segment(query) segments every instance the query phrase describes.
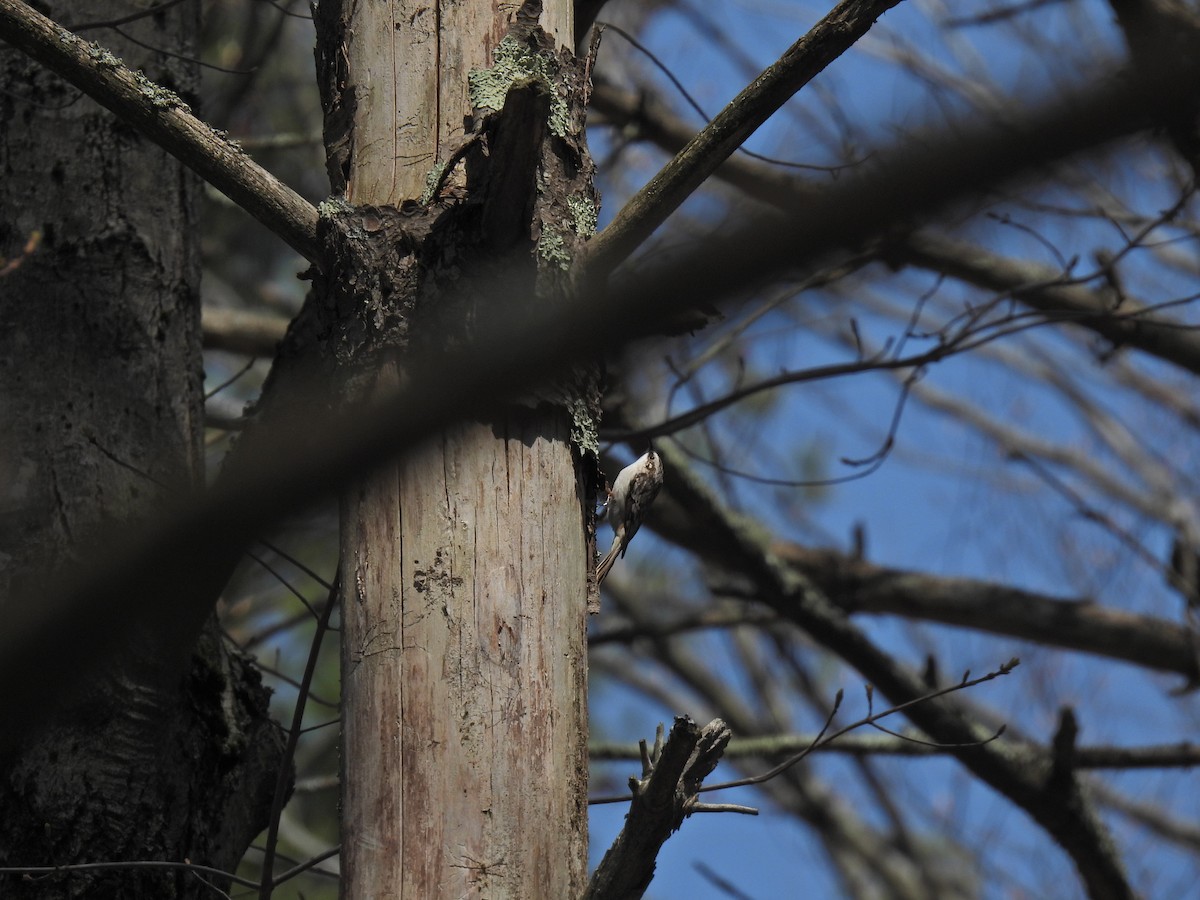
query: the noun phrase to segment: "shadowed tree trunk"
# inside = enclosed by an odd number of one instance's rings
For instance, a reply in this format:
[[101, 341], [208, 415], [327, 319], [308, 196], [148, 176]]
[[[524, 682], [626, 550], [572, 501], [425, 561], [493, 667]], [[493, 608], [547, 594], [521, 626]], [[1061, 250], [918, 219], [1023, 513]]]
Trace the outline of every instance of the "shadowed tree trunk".
[[[0, 57], [0, 165], [0, 254], [12, 258], [32, 238], [37, 248], [0, 280], [0, 620], [8, 620], [77, 557], [93, 552], [109, 530], [148, 518], [168, 499], [203, 485], [203, 419], [194, 181], [177, 162], [27, 57], [9, 50]], [[206, 629], [189, 661], [181, 657], [170, 595], [157, 598], [155, 617], [125, 634], [105, 671], [47, 716], [36, 733], [11, 720], [0, 729], [0, 866], [141, 860], [193, 861], [231, 871], [265, 821], [280, 743], [267, 718], [267, 694], [254, 670], [226, 649], [214, 625]], [[162, 898], [212, 895], [212, 889], [189, 872], [127, 869], [36, 878], [0, 874], [0, 897]], [[188, 4], [128, 26], [146, 43], [187, 55], [199, 7]], [[150, 53], [109, 33], [113, 46], [153, 79], [188, 96], [196, 81], [192, 64]], [[130, 11], [124, 2], [38, 4], [65, 21], [117, 19]], [[43, 660], [46, 668], [73, 665], [63, 658]]]

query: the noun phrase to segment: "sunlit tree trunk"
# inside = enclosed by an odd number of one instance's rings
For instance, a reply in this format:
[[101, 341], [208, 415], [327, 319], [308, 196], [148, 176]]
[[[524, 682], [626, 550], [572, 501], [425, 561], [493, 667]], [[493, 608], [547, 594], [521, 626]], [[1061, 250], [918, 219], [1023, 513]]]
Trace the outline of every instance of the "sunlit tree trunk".
[[[561, 388], [555, 401], [523, 398], [485, 420], [464, 422], [360, 482], [342, 501], [343, 831], [342, 865], [345, 897], [578, 897], [586, 872], [586, 669], [584, 627], [593, 553], [590, 518], [592, 450], [578, 435], [585, 416]], [[584, 197], [594, 218], [591, 166], [582, 143], [582, 73], [564, 48], [572, 45], [570, 3], [556, 0], [540, 16], [526, 3], [524, 29], [493, 57], [515, 20], [513, 3], [322, 4], [318, 17], [318, 77], [322, 82], [331, 178], [354, 210], [404, 205], [446, 213], [434, 257], [454, 256], [454, 271], [420, 263], [380, 315], [403, 321], [403, 339], [382, 349], [360, 391], [385, 389], [404, 377], [405, 348], [437, 346], [469, 326], [471, 305], [490, 302], [479, 276], [490, 266], [527, 283], [532, 293], [563, 269], [566, 259], [544, 251], [549, 241], [568, 255], [587, 230], [564, 211]], [[429, 175], [462, 147], [476, 107], [498, 114], [431, 197]], [[385, 214], [350, 212], [343, 217], [358, 240], [391, 227]], [[501, 57], [528, 61], [527, 77], [506, 86]], [[447, 305], [435, 313], [422, 306], [440, 280]], [[400, 225], [419, 234], [421, 213]], [[563, 101], [575, 126], [563, 131]], [[344, 286], [347, 275], [326, 273]]]

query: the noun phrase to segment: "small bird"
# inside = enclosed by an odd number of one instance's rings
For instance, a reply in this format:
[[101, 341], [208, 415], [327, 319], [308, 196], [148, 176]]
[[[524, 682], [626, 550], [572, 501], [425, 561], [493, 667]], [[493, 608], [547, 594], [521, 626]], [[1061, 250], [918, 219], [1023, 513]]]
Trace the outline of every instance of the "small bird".
[[656, 497], [663, 483], [663, 469], [662, 460], [652, 447], [633, 463], [621, 470], [617, 477], [608, 501], [606, 514], [614, 530], [614, 538], [610, 549], [600, 562], [597, 569], [597, 583], [603, 582], [618, 557], [623, 557], [629, 544], [641, 525], [646, 512]]

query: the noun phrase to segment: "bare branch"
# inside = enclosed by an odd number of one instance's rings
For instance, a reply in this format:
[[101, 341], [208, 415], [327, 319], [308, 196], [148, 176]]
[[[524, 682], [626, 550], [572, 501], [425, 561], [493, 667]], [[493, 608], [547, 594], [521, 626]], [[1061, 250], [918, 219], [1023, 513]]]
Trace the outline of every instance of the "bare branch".
[[898, 4], [899, 0], [843, 0], [748, 86], [631, 199], [608, 226], [589, 243], [586, 257], [579, 262], [585, 272], [603, 276], [620, 264], [726, 160], [759, 127], [793, 95], [865, 34], [880, 15]]
[[1065, 280], [1061, 270], [1006, 258], [978, 246], [925, 232], [909, 236], [894, 246], [895, 260], [943, 273], [983, 288], [1009, 293], [1022, 304], [1092, 330], [1118, 345], [1129, 345], [1173, 363], [1193, 373], [1200, 374], [1200, 332], [1182, 327], [1179, 323], [1140, 312], [1141, 304], [1129, 298], [1115, 309], [1111, 298], [1081, 286], [1060, 283]]
[[[816, 734], [782, 734], [732, 739], [723, 756], [728, 760], [807, 752], [867, 757], [874, 756], [925, 757], [950, 755], [953, 748], [939, 745], [920, 733], [901, 732], [899, 737], [841, 734], [823, 740]], [[1088, 746], [1075, 748], [1074, 766], [1081, 770], [1106, 769], [1122, 770], [1141, 769], [1189, 768], [1200, 766], [1200, 745], [1184, 741], [1176, 743], [1126, 747], [1104, 746]], [[589, 745], [589, 758], [593, 761], [611, 761], [637, 759], [638, 752], [635, 744], [598, 741]]]
[[293, 765], [295, 750], [303, 729], [303, 718], [323, 639], [328, 627], [340, 584], [340, 571], [335, 575], [314, 633], [306, 665], [293, 711], [292, 722], [276, 783], [270, 816], [262, 865], [262, 884], [260, 890], [260, 900], [270, 900], [272, 891], [277, 883], [274, 879], [273, 866], [277, 846], [280, 818], [293, 776]]
[[18, 0], [0, 1], [0, 37], [61, 76], [150, 138], [231, 199], [310, 261], [317, 258], [317, 209], [254, 162], [242, 150], [193, 115], [189, 107], [177, 95], [124, 66], [118, 58], [94, 44], [87, 43]]
[[848, 613], [899, 614], [1087, 652], [1114, 659], [1122, 659], [1153, 670], [1172, 672], [1191, 678], [1198, 676], [1187, 629], [1170, 621], [1106, 608], [1088, 600], [1057, 599], [999, 584], [972, 579], [944, 577], [878, 566], [834, 551], [779, 544], [772, 548]]
[[[1133, 346], [1195, 373], [1200, 373], [1200, 335], [1172, 321], [1143, 313], [1144, 306], [1129, 298], [1115, 309], [1111, 297], [1070, 281], [1061, 270], [1008, 258], [975, 245], [928, 233], [915, 233], [889, 241], [885, 251], [889, 261], [917, 266], [939, 272], [980, 287], [1008, 293], [1024, 305], [1098, 333], [1115, 344]], [[662, 103], [651, 97], [640, 97], [605, 84], [597, 84], [591, 99], [593, 107], [618, 121], [637, 123], [639, 133], [666, 150], [675, 151], [686, 143], [691, 129]], [[735, 158], [725, 160], [714, 175], [739, 188], [754, 199], [785, 211], [811, 200], [819, 188], [768, 166]]]
[[661, 727], [654, 754], [643, 758], [643, 779], [629, 778], [633, 797], [625, 825], [593, 875], [584, 896], [585, 900], [634, 898], [642, 896], [653, 876], [658, 852], [662, 845], [693, 811], [732, 811], [755, 814], [753, 810], [743, 807], [723, 809], [697, 804], [696, 797], [704, 778], [715, 768], [732, 733], [721, 719], [714, 720], [702, 729], [687, 717], [677, 717], [667, 741], [661, 744]]
[[254, 313], [238, 310], [205, 306], [202, 311], [203, 346], [207, 349], [221, 350], [259, 357], [272, 357], [287, 328], [288, 320], [278, 315]]

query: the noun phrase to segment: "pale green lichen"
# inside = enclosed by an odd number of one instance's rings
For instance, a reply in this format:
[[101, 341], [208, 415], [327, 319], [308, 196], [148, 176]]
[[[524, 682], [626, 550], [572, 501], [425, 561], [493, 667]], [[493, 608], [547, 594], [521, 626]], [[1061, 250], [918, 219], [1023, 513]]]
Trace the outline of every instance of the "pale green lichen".
[[97, 65], [109, 68], [124, 68], [124, 62], [108, 50], [95, 43], [91, 43], [85, 48], [88, 55]]
[[579, 237], [591, 237], [596, 231], [598, 218], [598, 211], [595, 204], [590, 197], [579, 195], [572, 195], [567, 198], [567, 204], [573, 218], [574, 228]]
[[571, 417], [571, 442], [585, 454], [599, 455], [599, 443], [597, 423], [586, 400], [578, 396], [568, 398], [567, 405], [568, 412]]
[[435, 164], [426, 177], [426, 186], [420, 200], [421, 205], [428, 204], [434, 199], [434, 195], [442, 181], [450, 161], [446, 160]]
[[539, 238], [537, 245], [537, 253], [540, 259], [550, 265], [555, 266], [564, 271], [569, 270], [571, 263], [571, 255], [562, 234], [545, 228]]
[[352, 209], [351, 205], [342, 196], [331, 196], [321, 201], [318, 205], [318, 213], [321, 218], [331, 218], [341, 213], [347, 212]]
[[155, 109], [179, 109], [190, 114], [190, 107], [174, 92], [152, 81], [139, 71], [135, 73], [135, 79], [142, 95]]
[[552, 102], [548, 122], [552, 133], [561, 138], [567, 137], [569, 118], [566, 100], [556, 88], [555, 79], [558, 74], [558, 61], [552, 55], [534, 52], [511, 35], [505, 37], [493, 52], [494, 66], [486, 69], [473, 69], [468, 73], [469, 95], [473, 107], [498, 111], [503, 108], [508, 92], [514, 87], [540, 81], [546, 88]]

